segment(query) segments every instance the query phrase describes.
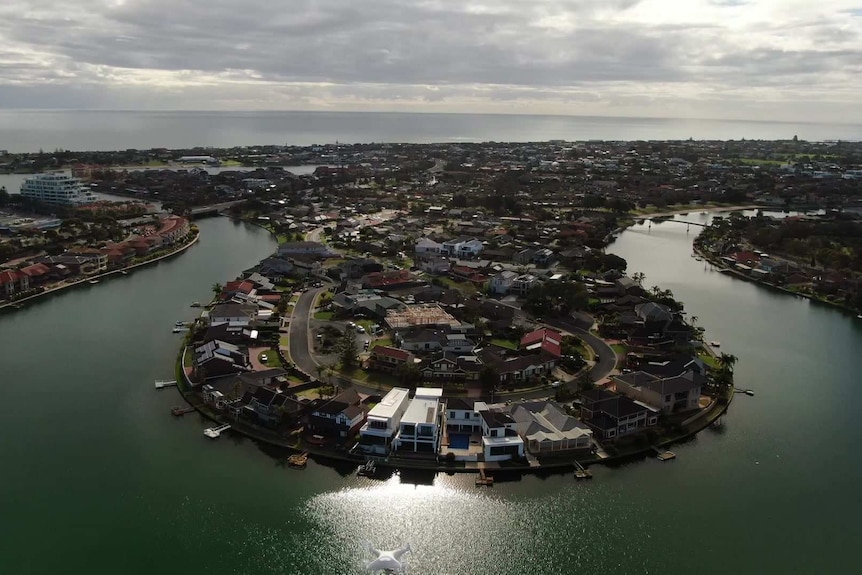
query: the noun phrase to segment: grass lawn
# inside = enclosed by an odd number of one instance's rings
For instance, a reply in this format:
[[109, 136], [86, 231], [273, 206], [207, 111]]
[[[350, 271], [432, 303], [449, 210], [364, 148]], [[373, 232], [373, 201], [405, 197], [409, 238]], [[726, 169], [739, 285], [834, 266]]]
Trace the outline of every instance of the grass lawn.
[[786, 162], [779, 160], [762, 159], [754, 158], [739, 158], [740, 162], [745, 165], [768, 165], [779, 166], [785, 164]]
[[490, 340], [490, 343], [502, 347], [513, 350], [517, 350], [519, 342], [513, 341], [515, 340], [503, 339], [496, 338]]
[[627, 353], [627, 346], [623, 344], [612, 344], [611, 346], [614, 351], [618, 357], [625, 357]]
[[440, 276], [436, 278], [444, 285], [447, 287], [457, 289], [467, 296], [477, 293], [479, 290], [473, 283], [468, 281], [460, 282], [453, 280], [452, 278]]
[[360, 319], [355, 321], [356, 324], [362, 326], [366, 331], [366, 333], [370, 333], [371, 327], [377, 322], [373, 320], [367, 319]]
[[282, 347], [288, 347], [289, 345], [289, 335], [287, 334], [282, 334], [279, 339], [279, 346]]
[[[278, 355], [275, 351], [271, 350], [266, 350], [259, 353], [258, 360], [262, 363], [267, 366], [273, 368], [281, 367], [282, 364]], [[265, 363], [262, 358], [263, 354], [267, 356]]]
[[190, 347], [184, 355], [183, 360], [183, 366], [188, 368], [193, 366], [193, 359], [194, 355], [193, 351]]
[[708, 366], [714, 369], [718, 369], [719, 365], [717, 358], [714, 357], [709, 354], [704, 352], [699, 352], [698, 357]]
[[369, 350], [376, 346], [380, 345], [381, 346], [392, 346], [394, 341], [389, 337], [384, 337], [379, 339], [373, 340], [369, 346]]
[[335, 312], [327, 311], [321, 311], [314, 314], [314, 319], [330, 321], [333, 317]]

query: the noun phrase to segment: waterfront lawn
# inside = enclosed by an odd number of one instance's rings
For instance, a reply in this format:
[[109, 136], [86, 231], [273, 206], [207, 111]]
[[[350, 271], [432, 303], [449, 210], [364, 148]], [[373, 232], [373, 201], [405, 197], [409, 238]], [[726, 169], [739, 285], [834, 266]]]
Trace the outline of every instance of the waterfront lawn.
[[519, 342], [509, 339], [495, 338], [490, 340], [490, 343], [501, 347], [513, 350], [517, 350], [518, 348]]
[[717, 358], [704, 351], [699, 351], [698, 356], [706, 365], [712, 369], [719, 369], [719, 364]]

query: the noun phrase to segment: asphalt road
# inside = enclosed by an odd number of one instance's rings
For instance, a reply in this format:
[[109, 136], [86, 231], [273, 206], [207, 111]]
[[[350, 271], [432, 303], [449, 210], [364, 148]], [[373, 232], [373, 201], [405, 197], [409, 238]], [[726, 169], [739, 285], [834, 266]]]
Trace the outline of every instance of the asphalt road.
[[309, 320], [312, 306], [316, 296], [327, 289], [326, 287], [309, 289], [301, 294], [295, 305], [289, 329], [289, 349], [292, 362], [301, 370], [310, 376], [316, 377], [317, 364], [310, 353], [310, 343]]

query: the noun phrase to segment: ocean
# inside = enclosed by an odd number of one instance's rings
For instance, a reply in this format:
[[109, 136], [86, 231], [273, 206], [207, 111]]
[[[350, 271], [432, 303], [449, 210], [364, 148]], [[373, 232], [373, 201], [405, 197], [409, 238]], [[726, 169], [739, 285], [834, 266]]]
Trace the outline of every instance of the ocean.
[[130, 149], [252, 146], [257, 145], [297, 145], [388, 142], [435, 143], [504, 141], [518, 142], [558, 140], [601, 140], [762, 139], [766, 140], [798, 138], [813, 141], [862, 139], [862, 124], [838, 124], [646, 118], [528, 115], [346, 112], [249, 112], [22, 110], [0, 110], [0, 150], [27, 152], [66, 150], [113, 150]]

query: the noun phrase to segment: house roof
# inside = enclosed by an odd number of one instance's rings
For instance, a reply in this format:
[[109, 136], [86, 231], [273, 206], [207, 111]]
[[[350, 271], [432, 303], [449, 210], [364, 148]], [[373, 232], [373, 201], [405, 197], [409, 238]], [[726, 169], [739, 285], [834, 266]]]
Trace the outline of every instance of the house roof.
[[372, 355], [389, 357], [403, 361], [408, 361], [412, 355], [409, 351], [389, 346], [375, 346], [372, 350]]
[[520, 343], [522, 349], [541, 349], [556, 357], [560, 357], [561, 353], [561, 344], [562, 336], [559, 332], [545, 328], [541, 328], [523, 336]]
[[481, 417], [489, 428], [497, 428], [504, 427], [508, 424], [517, 423], [510, 415], [502, 411], [488, 410], [484, 410], [480, 412]]
[[547, 401], [525, 403], [517, 406], [512, 410], [512, 417], [517, 423], [518, 432], [529, 440], [541, 442], [548, 441], [561, 441], [592, 436], [592, 431], [575, 418], [568, 415], [554, 403]]

